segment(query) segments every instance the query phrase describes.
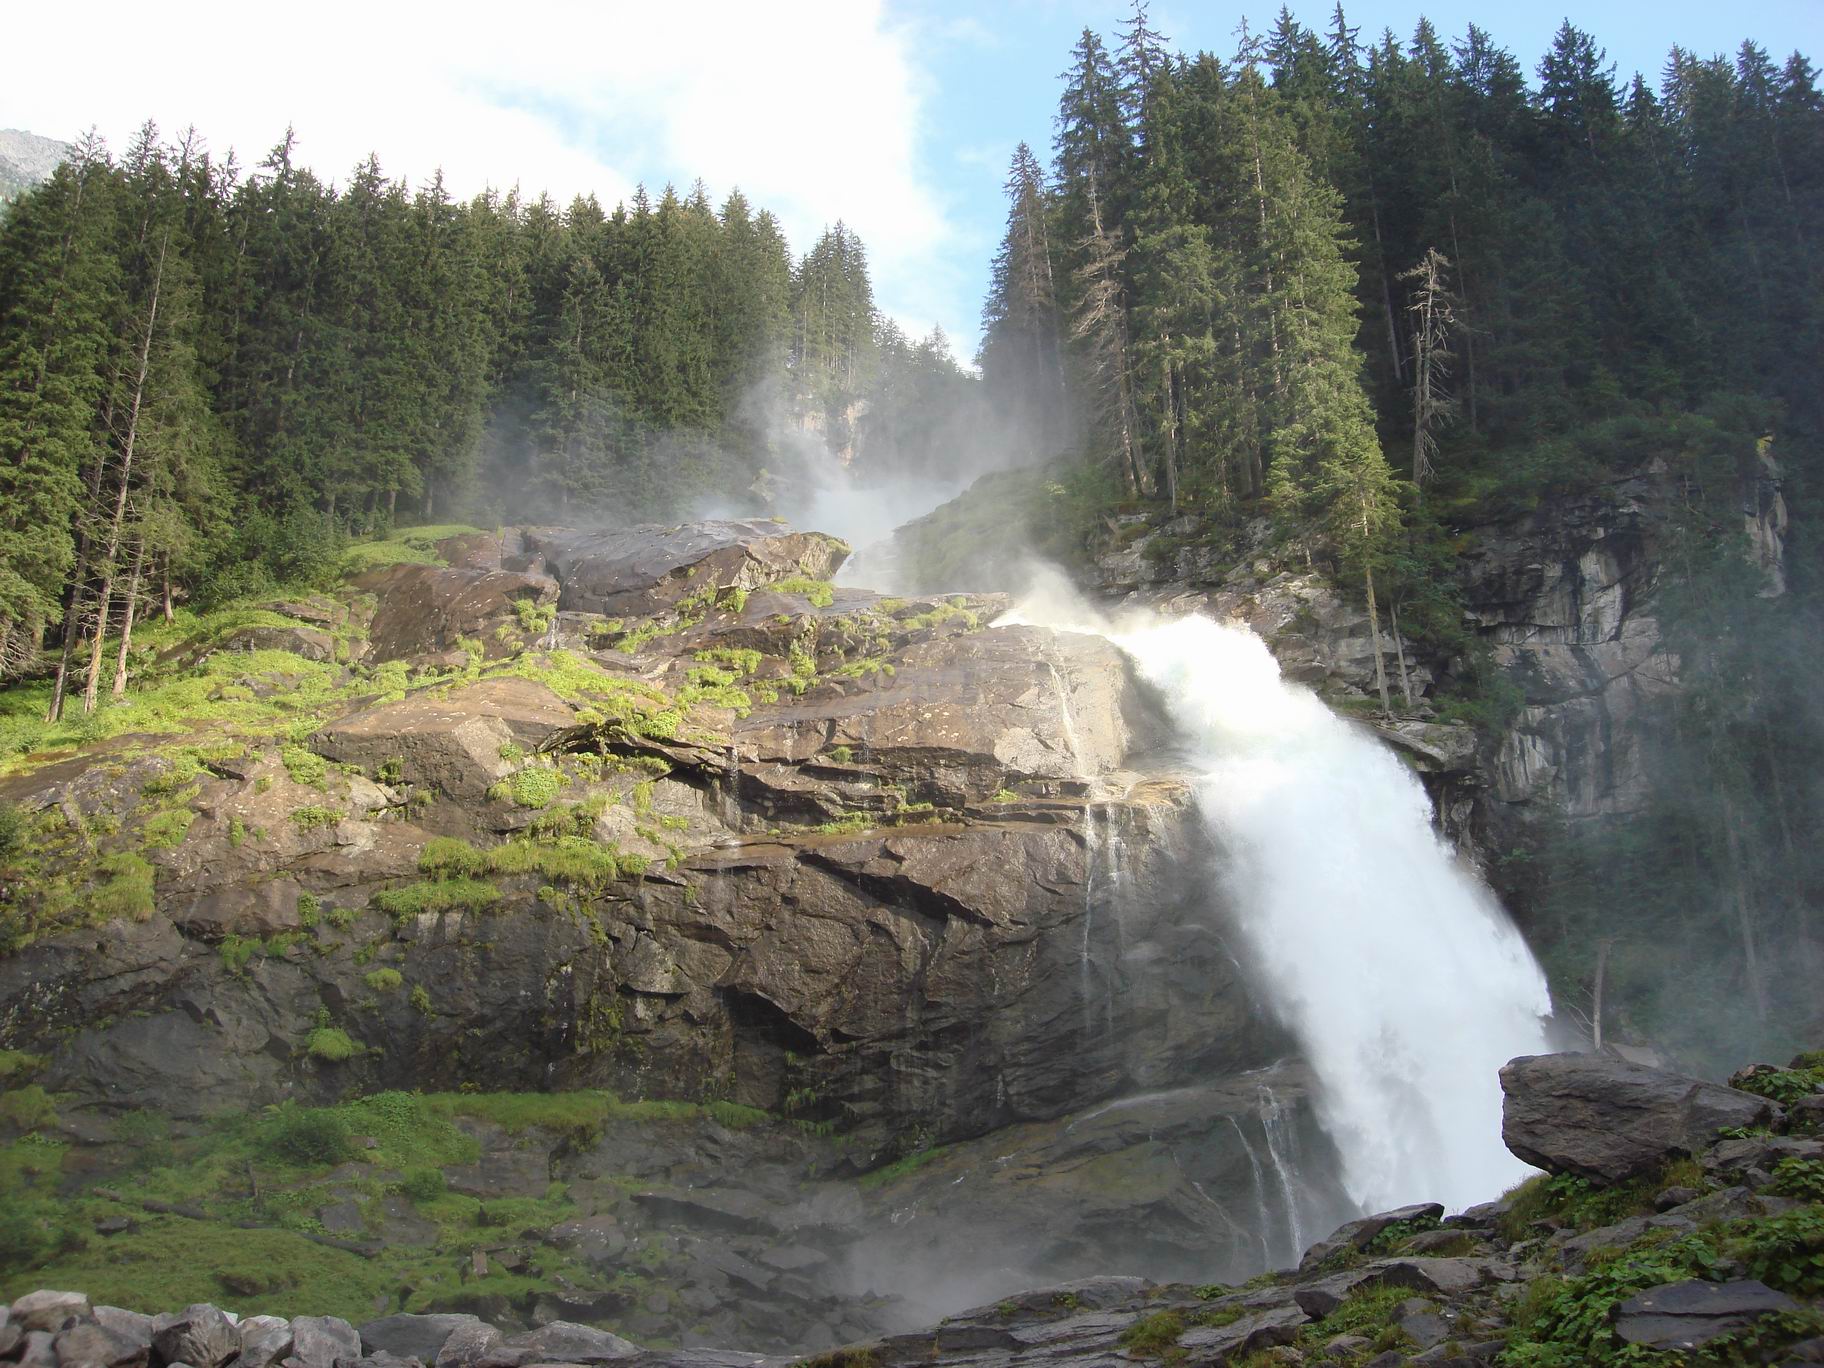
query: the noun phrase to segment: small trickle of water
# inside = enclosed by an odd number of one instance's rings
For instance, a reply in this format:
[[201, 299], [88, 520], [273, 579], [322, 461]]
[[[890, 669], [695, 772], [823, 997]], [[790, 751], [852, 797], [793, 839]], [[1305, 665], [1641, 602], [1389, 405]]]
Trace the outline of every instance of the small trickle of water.
[[1284, 1204], [1288, 1234], [1293, 1259], [1297, 1259], [1307, 1246], [1294, 1181], [1296, 1170], [1296, 1155], [1286, 1130], [1283, 1111], [1277, 1098], [1269, 1087], [1262, 1085], [1259, 1089], [1261, 1118], [1269, 1155]]
[[1240, 1123], [1232, 1114], [1225, 1118], [1233, 1128], [1249, 1162], [1256, 1209], [1256, 1229], [1261, 1247], [1261, 1255], [1264, 1267], [1271, 1268], [1276, 1265], [1269, 1235], [1272, 1225], [1263, 1171], [1259, 1158]]
[[1087, 772], [1079, 739], [1074, 723], [1068, 688], [1061, 673], [1048, 655], [1044, 661], [1058, 701], [1062, 728], [1073, 766], [1073, 774], [1087, 778]]
[[1086, 1049], [1093, 1039], [1096, 1013], [1093, 1007], [1097, 1000], [1092, 955], [1092, 940], [1096, 906], [1099, 895], [1098, 876], [1102, 866], [1107, 830], [1107, 816], [1093, 804], [1085, 804], [1084, 814], [1086, 874], [1079, 961], [1083, 1044]]

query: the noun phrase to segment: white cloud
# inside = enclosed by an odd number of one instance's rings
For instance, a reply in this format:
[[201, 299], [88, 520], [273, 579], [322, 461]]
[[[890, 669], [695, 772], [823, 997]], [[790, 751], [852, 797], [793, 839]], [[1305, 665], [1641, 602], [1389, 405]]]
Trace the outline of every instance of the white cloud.
[[[310, 7], [176, 3], [155, 11], [107, 0], [83, 7], [79, 24], [54, 6], [29, 6], [6, 21], [14, 61], [0, 90], [0, 123], [66, 139], [95, 124], [117, 150], [148, 115], [168, 133], [193, 123], [219, 154], [232, 145], [243, 167], [257, 162], [291, 124], [299, 132], [298, 159], [337, 181], [373, 150], [387, 173], [420, 182], [440, 165], [455, 195], [518, 183], [529, 196], [547, 189], [561, 201], [589, 191], [611, 205], [641, 180], [653, 187], [702, 177], [716, 198], [735, 186], [779, 216], [799, 251], [827, 224], [843, 218], [868, 245], [881, 305], [896, 317], [932, 321], [957, 309], [956, 232], [922, 160], [922, 111], [931, 93], [912, 31], [888, 21], [878, 0], [797, 0], [789, 7], [720, 0], [690, 4], [572, 3], [402, 5], [335, 0]], [[974, 322], [945, 316], [953, 330]]]

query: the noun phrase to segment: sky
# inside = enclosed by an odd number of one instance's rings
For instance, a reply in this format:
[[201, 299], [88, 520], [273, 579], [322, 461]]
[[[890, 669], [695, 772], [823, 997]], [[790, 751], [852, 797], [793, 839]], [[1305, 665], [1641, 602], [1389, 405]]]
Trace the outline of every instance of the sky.
[[[490, 186], [617, 201], [636, 186], [704, 181], [717, 201], [734, 186], [778, 216], [801, 253], [825, 226], [844, 219], [867, 244], [880, 307], [915, 337], [940, 324], [965, 363], [976, 350], [981, 299], [1003, 223], [1002, 181], [1015, 144], [1024, 139], [1047, 157], [1060, 74], [1084, 26], [1112, 35], [1132, 0], [772, 0], [637, 0], [522, 0], [516, 6], [327, 1], [309, 7], [173, 1], [157, 8], [94, 0], [72, 24], [67, 7], [23, 6], [3, 24], [14, 60], [0, 86], [0, 125], [67, 139], [94, 125], [118, 150], [148, 116], [169, 133], [194, 124], [212, 150], [251, 166], [293, 125], [301, 161], [338, 182], [371, 150], [387, 173], [418, 183], [440, 167], [453, 194], [468, 195]], [[1707, 56], [1752, 37], [1779, 58], [1798, 47], [1824, 66], [1824, 1], [1581, 0], [1574, 20], [1604, 45], [1624, 81], [1637, 69], [1654, 78], [1674, 42]], [[1423, 12], [1449, 38], [1475, 20], [1532, 70], [1562, 18], [1564, 0], [1346, 0], [1345, 12], [1366, 40], [1388, 27], [1405, 37]], [[1179, 49], [1233, 53], [1238, 20], [1269, 27], [1279, 3], [1153, 0], [1152, 21]], [[1290, 8], [1308, 26], [1325, 28], [1334, 0], [1297, 0]]]

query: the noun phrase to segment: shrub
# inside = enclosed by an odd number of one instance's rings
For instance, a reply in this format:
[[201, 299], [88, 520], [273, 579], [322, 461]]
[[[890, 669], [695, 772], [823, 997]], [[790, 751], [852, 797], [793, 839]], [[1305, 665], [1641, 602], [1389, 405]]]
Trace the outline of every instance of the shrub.
[[332, 1027], [319, 1027], [312, 1030], [307, 1037], [305, 1046], [306, 1052], [311, 1058], [334, 1063], [344, 1062], [361, 1053], [361, 1049], [343, 1029]]
[[482, 910], [500, 901], [500, 891], [492, 884], [484, 881], [462, 878], [418, 883], [379, 892], [371, 900], [375, 908], [397, 919], [454, 911]]
[[403, 979], [398, 970], [388, 967], [383, 967], [368, 972], [364, 977], [364, 981], [368, 988], [376, 992], [387, 992], [395, 990], [402, 986]]
[[256, 1143], [273, 1156], [290, 1164], [334, 1166], [347, 1158], [351, 1147], [351, 1134], [346, 1120], [334, 1109], [303, 1108], [287, 1103], [269, 1111], [256, 1130]]
[[420, 1166], [406, 1169], [398, 1186], [401, 1194], [414, 1203], [429, 1202], [443, 1195], [446, 1190], [445, 1174], [436, 1167]]
[[313, 787], [321, 787], [327, 775], [328, 763], [324, 758], [300, 745], [288, 744], [281, 747], [280, 754], [281, 763], [294, 782]]
[[1120, 1337], [1120, 1343], [1135, 1354], [1143, 1357], [1160, 1358], [1182, 1353], [1177, 1343], [1185, 1328], [1185, 1321], [1180, 1313], [1168, 1310], [1153, 1313], [1140, 1319], [1128, 1327]]
[[25, 844], [28, 825], [26, 814], [20, 806], [11, 802], [0, 802], [0, 862], [20, 852]]
[[418, 866], [423, 873], [437, 877], [475, 878], [487, 873], [489, 862], [486, 854], [460, 838], [438, 836], [429, 839], [419, 855]]

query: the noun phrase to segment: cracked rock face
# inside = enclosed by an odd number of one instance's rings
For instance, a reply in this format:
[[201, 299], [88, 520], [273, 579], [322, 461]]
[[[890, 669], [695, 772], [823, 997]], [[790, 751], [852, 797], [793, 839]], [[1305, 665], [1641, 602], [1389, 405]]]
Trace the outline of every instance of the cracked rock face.
[[[1272, 1062], [1286, 1042], [1259, 1013], [1197, 878], [1207, 836], [1169, 759], [1161, 711], [1118, 652], [1102, 639], [988, 624], [1005, 602], [990, 596], [897, 601], [821, 583], [846, 551], [836, 540], [766, 522], [588, 532], [534, 529], [452, 539], [443, 566], [400, 565], [363, 576], [348, 600], [370, 623], [364, 652], [315, 734], [287, 749], [259, 738], [197, 777], [183, 839], [158, 851], [154, 914], [43, 938], [0, 962], [0, 1019], [7, 1044], [47, 1054], [46, 1082], [83, 1104], [194, 1116], [294, 1097], [324, 1100], [385, 1087], [609, 1086], [629, 1096], [727, 1098], [851, 1132], [864, 1144], [936, 1143], [1064, 1115], [1126, 1093], [1200, 1084]], [[169, 767], [159, 750], [122, 768], [74, 759], [5, 781], [9, 799], [110, 813], [130, 841], [142, 790]], [[357, 1047], [346, 1059], [313, 1057], [306, 1042], [327, 1019]], [[347, 621], [350, 609], [330, 600], [296, 606], [312, 620]], [[370, 986], [376, 966], [398, 974], [396, 990]]]

